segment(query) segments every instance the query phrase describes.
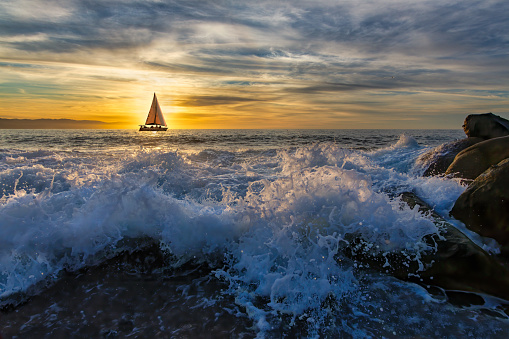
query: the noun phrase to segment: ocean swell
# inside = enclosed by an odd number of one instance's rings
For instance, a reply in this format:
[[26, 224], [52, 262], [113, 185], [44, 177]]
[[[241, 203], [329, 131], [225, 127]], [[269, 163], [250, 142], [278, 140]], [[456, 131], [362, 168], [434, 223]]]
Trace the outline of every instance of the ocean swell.
[[[2, 157], [0, 179], [4, 189], [0, 202], [0, 295], [4, 305], [14, 302], [11, 297], [20, 293], [42, 293], [46, 283], [57, 281], [61, 273], [99, 265], [126, 252], [132, 253], [155, 244], [164, 255], [164, 266], [175, 270], [188, 264], [207, 266], [211, 270], [210, 277], [225, 284], [226, 291], [252, 320], [258, 333], [271, 334], [282, 320], [289, 326], [304, 327], [307, 334], [367, 336], [416, 334], [409, 327], [419, 326], [423, 333], [449, 335], [454, 327], [449, 324], [458, 315], [446, 307], [440, 297], [430, 295], [423, 287], [403, 282], [356, 259], [352, 252], [360, 251], [382, 258], [390, 253], [403, 253], [402, 267], [416, 265], [423, 270], [422, 255], [437, 250], [422, 240], [427, 236], [440, 233], [432, 219], [398, 199], [399, 192], [414, 191], [444, 216], [464, 187], [457, 181], [441, 178], [423, 178], [415, 175], [415, 158], [424, 151], [411, 137], [402, 136], [399, 142], [386, 148], [367, 151], [347, 149], [331, 141], [276, 150], [226, 150], [209, 149], [190, 151], [147, 149], [98, 153], [76, 152], [42, 152], [29, 154], [12, 151]], [[475, 329], [476, 322], [464, 317], [462, 325], [482, 335], [486, 329]], [[429, 321], [434, 321], [438, 329], [430, 327]]]

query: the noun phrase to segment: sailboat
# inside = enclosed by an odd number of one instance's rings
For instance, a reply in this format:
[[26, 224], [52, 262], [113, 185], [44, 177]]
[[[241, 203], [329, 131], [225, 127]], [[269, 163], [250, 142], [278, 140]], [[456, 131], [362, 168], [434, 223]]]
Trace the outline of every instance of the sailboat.
[[140, 125], [139, 131], [165, 131], [169, 128], [166, 125], [162, 111], [160, 107], [155, 92], [153, 99], [146, 121], [144, 125]]

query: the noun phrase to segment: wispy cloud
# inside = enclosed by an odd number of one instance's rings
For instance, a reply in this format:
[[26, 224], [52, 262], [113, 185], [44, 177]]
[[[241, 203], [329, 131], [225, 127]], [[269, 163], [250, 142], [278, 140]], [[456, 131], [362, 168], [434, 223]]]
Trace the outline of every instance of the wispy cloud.
[[[373, 127], [387, 127], [397, 121], [410, 121], [399, 127], [459, 127], [465, 114], [478, 111], [492, 111], [509, 119], [509, 103], [507, 86], [509, 57], [509, 2], [502, 0], [471, 0], [440, 2], [432, 0], [409, 1], [397, 0], [367, 1], [300, 0], [285, 2], [264, 0], [258, 1], [194, 0], [182, 1], [102, 0], [4, 0], [0, 4], [0, 97], [5, 102], [0, 109], [0, 116], [9, 118], [13, 111], [24, 110], [24, 114], [36, 118], [44, 108], [61, 115], [71, 103], [79, 117], [95, 117], [109, 112], [117, 118], [121, 110], [128, 111], [126, 116], [135, 126], [144, 113], [147, 99], [153, 91], [164, 93], [162, 101], [175, 116], [187, 117], [178, 127], [206, 127], [192, 123], [193, 113], [199, 122], [205, 115], [208, 125], [228, 112], [231, 126], [273, 127], [283, 124], [288, 127], [316, 126], [317, 116], [324, 121], [323, 127], [353, 127], [368, 115]], [[446, 112], [459, 118], [457, 126], [444, 126], [435, 112]], [[33, 109], [19, 107], [19, 100], [31, 100]]]
[[244, 97], [220, 96], [193, 96], [179, 102], [178, 104], [181, 106], [189, 106], [193, 107], [200, 106], [229, 105], [255, 101], [260, 101], [254, 98]]

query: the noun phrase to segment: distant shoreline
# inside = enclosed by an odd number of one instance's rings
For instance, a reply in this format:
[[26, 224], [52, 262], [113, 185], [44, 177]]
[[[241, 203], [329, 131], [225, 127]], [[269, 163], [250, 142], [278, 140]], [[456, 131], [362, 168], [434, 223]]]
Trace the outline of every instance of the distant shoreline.
[[117, 123], [108, 123], [100, 121], [88, 120], [59, 119], [14, 119], [0, 118], [0, 129], [112, 129]]

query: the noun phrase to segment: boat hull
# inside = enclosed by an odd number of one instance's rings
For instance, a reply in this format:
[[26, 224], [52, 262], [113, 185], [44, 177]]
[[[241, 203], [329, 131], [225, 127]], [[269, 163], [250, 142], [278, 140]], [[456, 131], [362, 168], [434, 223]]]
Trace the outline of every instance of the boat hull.
[[140, 126], [139, 132], [140, 131], [167, 131], [168, 127], [162, 126]]

